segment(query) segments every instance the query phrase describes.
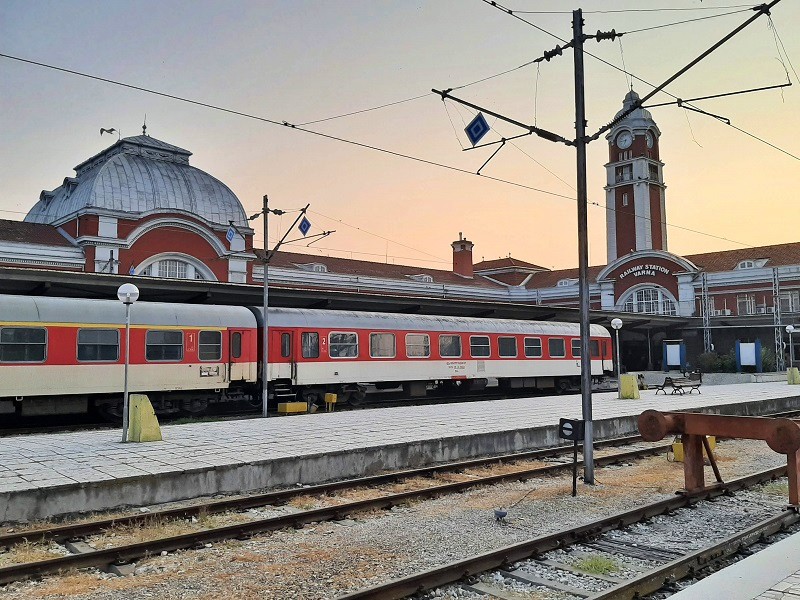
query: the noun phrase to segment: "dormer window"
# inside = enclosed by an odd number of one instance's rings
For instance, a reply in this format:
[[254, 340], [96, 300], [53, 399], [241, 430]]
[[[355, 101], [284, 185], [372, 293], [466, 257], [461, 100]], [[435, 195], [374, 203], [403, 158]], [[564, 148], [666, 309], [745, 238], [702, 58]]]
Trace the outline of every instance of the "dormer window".
[[575, 285], [579, 282], [578, 281], [577, 279], [562, 279], [557, 282], [557, 287], [566, 287]]
[[416, 275], [408, 275], [409, 278], [416, 281], [426, 283], [433, 283], [434, 279], [431, 275], [425, 274], [418, 274]]
[[298, 264], [296, 265], [299, 269], [312, 272], [319, 273], [327, 273], [328, 269], [326, 265], [319, 263], [309, 263], [305, 264]]
[[756, 267], [755, 262], [752, 260], [743, 260], [738, 263], [737, 268], [738, 269], [751, 269]]

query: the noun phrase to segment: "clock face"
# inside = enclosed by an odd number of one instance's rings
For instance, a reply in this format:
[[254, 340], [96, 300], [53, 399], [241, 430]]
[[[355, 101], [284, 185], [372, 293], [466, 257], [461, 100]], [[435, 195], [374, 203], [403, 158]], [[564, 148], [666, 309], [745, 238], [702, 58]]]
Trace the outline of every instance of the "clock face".
[[645, 138], [646, 136], [646, 143], [648, 148], [652, 148], [654, 144], [654, 139], [653, 135], [649, 132], [647, 132]]
[[631, 146], [633, 141], [633, 137], [631, 133], [627, 131], [623, 131], [618, 135], [616, 140], [617, 146], [621, 149], [625, 149]]

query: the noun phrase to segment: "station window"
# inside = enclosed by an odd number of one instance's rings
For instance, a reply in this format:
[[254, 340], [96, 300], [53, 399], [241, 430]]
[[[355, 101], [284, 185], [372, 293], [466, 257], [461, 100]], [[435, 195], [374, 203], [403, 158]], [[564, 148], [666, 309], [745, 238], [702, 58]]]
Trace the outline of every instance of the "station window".
[[551, 358], [558, 358], [566, 356], [565, 345], [565, 340], [561, 338], [550, 338], [548, 341], [548, 346], [549, 354]]
[[45, 328], [27, 328], [5, 327], [0, 329], [0, 362], [44, 362], [46, 354], [47, 334]]
[[576, 358], [581, 356], [581, 339], [571, 339], [571, 346], [572, 356]]
[[358, 338], [356, 333], [329, 333], [329, 356], [332, 358], [358, 358]]
[[394, 333], [370, 333], [370, 356], [374, 358], [392, 358], [396, 356], [396, 341]]
[[281, 357], [286, 358], [291, 356], [291, 333], [281, 333]]
[[471, 356], [475, 358], [488, 357], [491, 355], [490, 346], [490, 341], [488, 336], [470, 336], [470, 346]]
[[504, 357], [515, 358], [517, 355], [517, 342], [515, 337], [498, 337], [498, 349], [500, 357]]
[[528, 358], [540, 358], [542, 355], [542, 343], [540, 338], [524, 338], [524, 346], [525, 356]]
[[79, 329], [77, 339], [77, 357], [79, 361], [109, 361], [114, 362], [119, 359], [119, 331], [115, 329]]
[[460, 358], [462, 355], [461, 339], [459, 335], [439, 335], [439, 344], [440, 356], [443, 358]]
[[593, 358], [600, 358], [600, 342], [597, 340], [590, 340], [590, 356]]
[[305, 358], [319, 358], [319, 334], [316, 332], [303, 332], [301, 335], [302, 357]]
[[220, 331], [199, 331], [199, 338], [198, 356], [200, 361], [219, 361], [222, 357], [222, 335]]
[[183, 357], [183, 334], [181, 331], [169, 330], [152, 330], [146, 332], [146, 359], [149, 361], [180, 361]]
[[429, 357], [431, 353], [430, 342], [430, 336], [427, 334], [406, 334], [406, 355], [410, 358], [425, 358]]
[[233, 332], [231, 339], [231, 354], [232, 358], [240, 358], [242, 355], [242, 336], [241, 332]]

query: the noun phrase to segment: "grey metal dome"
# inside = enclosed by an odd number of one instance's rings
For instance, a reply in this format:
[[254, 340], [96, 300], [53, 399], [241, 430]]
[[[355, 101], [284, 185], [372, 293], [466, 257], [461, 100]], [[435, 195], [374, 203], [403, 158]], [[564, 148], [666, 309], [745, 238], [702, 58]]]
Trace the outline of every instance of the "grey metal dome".
[[145, 135], [122, 138], [110, 147], [75, 167], [76, 177], [67, 177], [59, 187], [52, 191], [42, 191], [39, 200], [24, 219], [29, 222], [57, 224], [80, 212], [96, 209], [106, 214], [133, 215], [158, 211], [185, 212], [213, 224], [227, 225], [230, 220], [246, 226], [246, 214], [238, 198], [226, 185], [207, 173], [188, 164], [191, 152]]

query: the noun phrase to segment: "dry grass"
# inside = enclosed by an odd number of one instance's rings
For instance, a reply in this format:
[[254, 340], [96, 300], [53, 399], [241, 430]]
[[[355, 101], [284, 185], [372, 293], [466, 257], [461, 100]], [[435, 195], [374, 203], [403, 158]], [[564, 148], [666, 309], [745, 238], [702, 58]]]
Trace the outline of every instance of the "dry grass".
[[33, 542], [27, 541], [14, 546], [8, 551], [0, 554], [0, 567], [40, 561], [56, 558], [62, 555], [49, 551], [47, 543]]

